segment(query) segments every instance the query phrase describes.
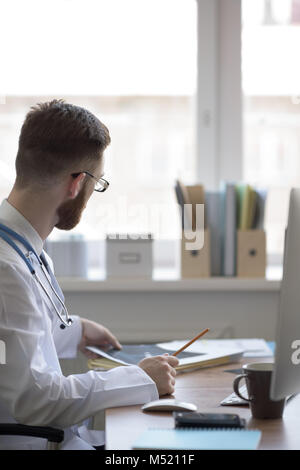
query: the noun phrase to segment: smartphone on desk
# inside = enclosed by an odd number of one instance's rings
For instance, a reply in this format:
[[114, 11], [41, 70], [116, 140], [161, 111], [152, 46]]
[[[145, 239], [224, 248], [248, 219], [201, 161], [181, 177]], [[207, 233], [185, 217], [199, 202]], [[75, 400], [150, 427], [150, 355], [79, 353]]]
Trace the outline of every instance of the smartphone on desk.
[[172, 412], [175, 420], [175, 428], [189, 427], [204, 428], [245, 428], [246, 424], [246, 419], [240, 418], [238, 414], [220, 413], [210, 413], [188, 412]]

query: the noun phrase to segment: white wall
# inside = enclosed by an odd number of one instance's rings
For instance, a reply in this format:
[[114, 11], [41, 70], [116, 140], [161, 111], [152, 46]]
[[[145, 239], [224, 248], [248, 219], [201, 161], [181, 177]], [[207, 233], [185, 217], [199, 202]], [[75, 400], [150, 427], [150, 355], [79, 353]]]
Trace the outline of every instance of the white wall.
[[251, 291], [178, 291], [174, 290], [169, 292], [157, 291], [144, 291], [77, 292], [65, 292], [66, 300], [70, 313], [81, 315], [104, 324], [109, 328], [119, 337], [120, 341], [137, 342], [147, 342], [190, 338], [196, 335], [198, 331], [206, 327], [211, 328], [211, 337], [262, 337], [268, 340], [274, 340], [279, 294], [278, 288], [273, 290]]

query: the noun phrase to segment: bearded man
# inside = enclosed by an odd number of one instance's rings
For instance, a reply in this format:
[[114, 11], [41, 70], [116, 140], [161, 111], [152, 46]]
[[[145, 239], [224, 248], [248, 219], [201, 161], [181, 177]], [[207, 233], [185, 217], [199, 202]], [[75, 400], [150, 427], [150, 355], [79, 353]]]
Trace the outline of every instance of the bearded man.
[[[0, 338], [6, 346], [6, 364], [0, 364], [0, 421], [38, 426], [58, 427], [64, 429], [65, 437], [61, 449], [93, 449], [103, 444], [89, 434], [84, 423], [98, 411], [109, 407], [144, 403], [174, 392], [177, 358], [166, 355], [146, 358], [136, 366], [119, 367], [106, 372], [92, 371], [82, 374], [63, 376], [58, 358], [76, 357], [78, 349], [88, 356], [87, 345], [94, 345], [104, 348], [110, 346], [120, 349], [121, 345], [115, 336], [103, 325], [75, 315], [62, 322], [64, 311], [63, 294], [55, 278], [52, 261], [43, 249], [44, 242], [55, 227], [62, 230], [70, 230], [77, 225], [91, 195], [96, 191], [98, 196], [110, 186], [104, 178], [104, 151], [111, 141], [107, 127], [88, 110], [59, 100], [49, 102], [38, 104], [29, 111], [22, 126], [16, 160], [16, 181], [10, 193], [0, 206]], [[12, 436], [8, 437], [0, 436], [0, 449], [44, 449], [46, 440]]]

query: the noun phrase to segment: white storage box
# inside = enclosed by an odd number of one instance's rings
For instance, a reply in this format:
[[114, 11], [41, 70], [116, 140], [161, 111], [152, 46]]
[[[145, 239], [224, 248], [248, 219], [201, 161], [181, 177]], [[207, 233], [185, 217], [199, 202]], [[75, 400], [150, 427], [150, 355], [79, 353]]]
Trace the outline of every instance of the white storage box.
[[119, 234], [115, 235], [108, 235], [106, 239], [106, 270], [108, 278], [114, 277], [115, 278], [125, 277], [138, 278], [152, 278], [153, 259], [152, 254], [152, 248], [153, 240], [151, 235], [126, 235]]
[[46, 251], [52, 259], [54, 266], [55, 277], [66, 277], [87, 278], [88, 274], [88, 257], [87, 242], [79, 236], [73, 236], [66, 240], [47, 241], [45, 247]]

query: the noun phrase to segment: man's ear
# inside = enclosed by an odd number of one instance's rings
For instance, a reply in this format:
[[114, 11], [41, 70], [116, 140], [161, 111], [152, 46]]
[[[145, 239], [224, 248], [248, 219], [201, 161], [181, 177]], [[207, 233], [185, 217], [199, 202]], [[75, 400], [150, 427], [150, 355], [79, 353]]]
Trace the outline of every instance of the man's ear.
[[82, 186], [82, 183], [86, 175], [84, 173], [80, 173], [79, 175], [75, 177], [71, 176], [69, 177], [71, 178], [69, 183], [68, 190], [68, 197], [71, 199], [75, 199], [78, 194]]

